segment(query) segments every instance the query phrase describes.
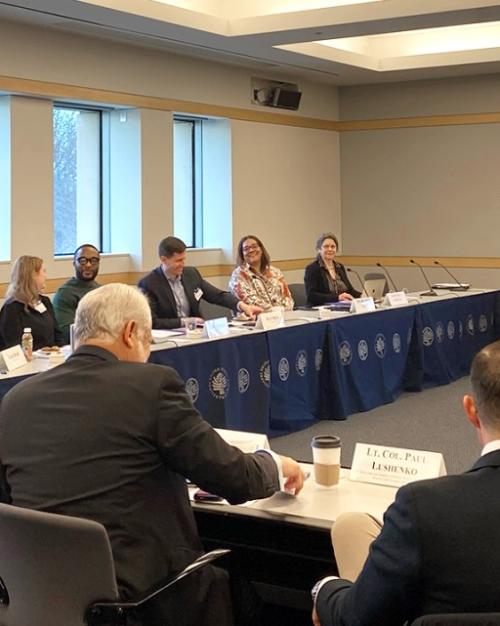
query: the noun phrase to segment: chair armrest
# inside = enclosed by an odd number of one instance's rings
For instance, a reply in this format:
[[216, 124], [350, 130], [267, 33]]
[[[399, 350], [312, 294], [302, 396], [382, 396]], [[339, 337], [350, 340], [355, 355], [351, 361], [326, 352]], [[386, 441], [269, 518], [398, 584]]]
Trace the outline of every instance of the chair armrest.
[[202, 555], [183, 569], [180, 573], [175, 576], [162, 581], [146, 592], [141, 597], [134, 601], [120, 602], [98, 602], [94, 603], [88, 607], [85, 613], [85, 620], [88, 626], [98, 626], [110, 623], [125, 625], [128, 612], [137, 609], [154, 597], [174, 586], [181, 580], [226, 554], [230, 553], [230, 549], [216, 549]]

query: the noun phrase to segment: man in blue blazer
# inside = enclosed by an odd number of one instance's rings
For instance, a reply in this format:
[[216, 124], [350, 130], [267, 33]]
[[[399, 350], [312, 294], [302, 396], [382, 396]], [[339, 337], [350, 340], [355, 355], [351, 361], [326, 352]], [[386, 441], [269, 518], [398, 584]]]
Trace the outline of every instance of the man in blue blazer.
[[184, 317], [196, 317], [202, 322], [199, 303], [201, 299], [205, 300], [210, 303], [241, 311], [249, 317], [253, 317], [258, 313], [263, 312], [261, 308], [240, 301], [230, 293], [219, 289], [203, 279], [198, 270], [193, 267], [185, 267], [186, 257], [186, 246], [184, 242], [176, 237], [170, 236], [161, 241], [159, 245], [160, 265], [139, 281], [138, 285], [148, 298], [152, 313], [154, 329], [166, 329], [182, 327]]
[[436, 613], [500, 612], [500, 340], [482, 349], [473, 360], [471, 372], [472, 395], [466, 395], [463, 400], [464, 409], [483, 447], [481, 457], [469, 471], [464, 474], [411, 483], [400, 489], [394, 502], [385, 513], [383, 528], [371, 546], [365, 563], [355, 582], [332, 577], [319, 582], [312, 591], [315, 602], [313, 621], [316, 626], [400, 626], [420, 615]]

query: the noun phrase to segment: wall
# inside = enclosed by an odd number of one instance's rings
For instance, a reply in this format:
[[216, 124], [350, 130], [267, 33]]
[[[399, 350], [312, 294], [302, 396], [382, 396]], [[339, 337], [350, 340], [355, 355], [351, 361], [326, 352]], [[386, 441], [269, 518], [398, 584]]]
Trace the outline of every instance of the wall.
[[234, 239], [236, 243], [244, 234], [255, 234], [263, 238], [272, 259], [302, 258], [314, 256], [314, 243], [317, 233], [327, 229], [341, 229], [340, 193], [340, 179], [338, 165], [338, 134], [311, 129], [292, 129], [280, 126], [257, 125], [245, 122], [232, 122], [234, 211]]
[[[499, 111], [500, 89], [497, 76], [344, 88], [340, 89], [340, 111], [343, 120], [372, 120], [371, 128], [353, 123], [350, 130], [341, 133], [340, 147], [341, 155], [342, 217], [344, 250], [357, 265], [363, 262], [359, 255], [371, 257], [361, 269], [372, 270], [377, 257], [392, 266], [398, 282], [412, 289], [423, 288], [423, 279], [417, 268], [409, 267], [408, 258], [414, 257], [430, 267], [436, 258], [451, 266], [460, 279], [481, 286], [496, 286], [500, 281], [500, 265], [498, 257], [498, 234], [500, 227], [500, 123], [489, 123], [493, 117], [487, 114]], [[431, 281], [450, 281], [442, 269], [429, 267]]]

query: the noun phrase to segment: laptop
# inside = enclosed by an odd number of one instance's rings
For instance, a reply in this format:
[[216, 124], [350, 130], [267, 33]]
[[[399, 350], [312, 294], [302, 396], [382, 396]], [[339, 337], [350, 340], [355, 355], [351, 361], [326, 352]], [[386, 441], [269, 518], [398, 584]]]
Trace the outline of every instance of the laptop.
[[374, 279], [365, 280], [363, 287], [364, 291], [362, 296], [363, 298], [366, 293], [368, 297], [372, 297], [376, 301], [381, 300], [388, 290], [387, 284], [387, 280], [384, 278], [378, 278]]

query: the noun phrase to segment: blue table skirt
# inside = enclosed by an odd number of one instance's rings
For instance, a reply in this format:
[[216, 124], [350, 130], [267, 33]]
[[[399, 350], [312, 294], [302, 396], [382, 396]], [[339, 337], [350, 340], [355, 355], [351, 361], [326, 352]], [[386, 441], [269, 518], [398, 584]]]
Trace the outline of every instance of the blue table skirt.
[[[213, 426], [272, 434], [299, 430], [320, 419], [345, 419], [348, 415], [394, 401], [403, 390], [421, 390], [427, 387], [446, 384], [468, 374], [472, 358], [477, 351], [500, 336], [500, 291], [436, 301], [414, 306], [379, 311], [369, 314], [351, 315], [331, 320], [292, 326], [264, 333], [252, 333], [199, 344], [152, 352], [151, 362], [173, 366], [185, 381], [187, 390], [195, 406]], [[22, 378], [0, 379], [0, 398]]]
[[204, 344], [152, 353], [152, 361], [174, 366], [186, 381], [186, 386], [195, 404], [206, 419], [216, 426], [274, 434], [299, 430], [320, 419], [345, 419], [348, 415], [394, 401], [403, 390], [417, 391], [430, 386], [446, 384], [467, 374], [473, 357], [476, 352], [499, 337], [500, 292], [493, 292], [380, 311], [371, 314], [347, 316], [333, 320], [287, 327], [266, 333], [256, 333]]

